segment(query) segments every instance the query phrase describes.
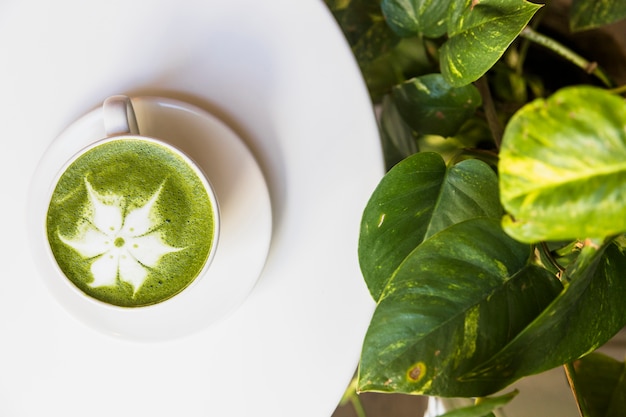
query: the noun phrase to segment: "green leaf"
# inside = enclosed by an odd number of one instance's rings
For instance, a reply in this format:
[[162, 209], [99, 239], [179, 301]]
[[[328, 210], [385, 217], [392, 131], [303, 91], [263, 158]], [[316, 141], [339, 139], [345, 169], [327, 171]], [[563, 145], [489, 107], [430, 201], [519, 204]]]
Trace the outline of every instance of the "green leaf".
[[623, 363], [603, 354], [594, 352], [574, 362], [574, 373], [573, 378], [578, 392], [590, 413], [590, 417], [620, 417], [626, 409], [626, 368]]
[[344, 4], [329, 4], [334, 16], [342, 30], [359, 64], [363, 65], [386, 53], [398, 43], [399, 39], [390, 29], [387, 25], [385, 21], [377, 1], [369, 0], [351, 0]]
[[509, 403], [519, 392], [515, 390], [511, 392], [497, 397], [482, 398], [474, 405], [462, 408], [448, 412], [438, 417], [483, 417], [488, 415], [497, 409], [502, 407]]
[[381, 4], [382, 11], [386, 18], [389, 26], [400, 36], [410, 36], [420, 34], [425, 36], [434, 38], [444, 35], [446, 30], [446, 15], [451, 3], [457, 0], [383, 0]]
[[381, 108], [380, 121], [381, 139], [386, 166], [389, 169], [402, 160], [418, 152], [417, 133], [406, 124], [399, 113], [395, 104], [388, 94], [383, 99]]
[[509, 344], [485, 363], [462, 377], [467, 383], [500, 380], [499, 386], [503, 387], [521, 377], [542, 372], [575, 360], [593, 351], [606, 342], [626, 325], [626, 310], [623, 299], [626, 289], [626, 281], [623, 276], [626, 269], [626, 256], [617, 245], [611, 244], [598, 250], [592, 245], [585, 246], [577, 259], [566, 272], [566, 280], [572, 280], [553, 302]]
[[397, 36], [388, 25], [382, 13], [380, 0], [325, 0], [342, 30], [356, 58], [373, 100], [377, 101], [383, 96], [388, 93], [391, 87], [417, 75], [433, 72], [438, 69], [437, 63], [433, 62], [432, 53], [427, 51], [423, 38], [416, 36], [402, 38]]
[[477, 160], [468, 160], [448, 169], [440, 155], [433, 153], [419, 153], [404, 160], [387, 173], [374, 192], [365, 208], [362, 220], [359, 244], [359, 259], [363, 275], [374, 299], [378, 300], [383, 290], [397, 268], [411, 252], [427, 238], [453, 224], [470, 218], [483, 217], [499, 218], [502, 212], [497, 191], [497, 177], [489, 165]]
[[478, 79], [492, 67], [500, 58], [541, 6], [522, 0], [457, 0], [452, 3], [448, 13], [447, 24], [447, 31], [449, 38], [440, 50], [441, 68], [442, 74], [451, 85], [459, 86], [468, 84]]
[[570, 27], [572, 31], [579, 31], [598, 27], [613, 23], [626, 17], [626, 2], [613, 0], [573, 0], [570, 15]]
[[399, 39], [392, 34], [384, 21], [374, 21], [368, 29], [351, 48], [356, 58], [360, 65], [363, 65], [372, 61], [383, 55], [392, 49], [398, 43]]
[[388, 51], [377, 57], [376, 59], [366, 62], [362, 60], [359, 64], [371, 96], [374, 101], [379, 101], [380, 97], [388, 94], [392, 87], [418, 75], [430, 73], [436, 70], [436, 66], [429, 58], [423, 40], [417, 37], [403, 38]]
[[528, 104], [515, 114], [506, 127], [500, 154], [499, 171], [502, 203], [510, 215], [504, 218], [503, 224], [506, 231], [520, 241], [529, 242], [607, 237], [626, 231], [626, 110], [626, 104], [622, 98], [595, 87], [579, 86], [562, 89], [546, 100], [540, 99]]
[[436, 135], [426, 135], [418, 137], [418, 145], [421, 152], [435, 152], [440, 154], [449, 165], [460, 162], [465, 159], [478, 159], [485, 162], [495, 170], [497, 169], [498, 156], [497, 152], [489, 150], [493, 148], [493, 137], [486, 121], [478, 115], [475, 115], [464, 123], [456, 134], [450, 137], [444, 137]]
[[605, 417], [618, 417], [623, 416], [624, 410], [626, 410], [626, 372], [622, 372], [620, 378], [615, 387], [611, 401]]
[[516, 103], [524, 104], [528, 102], [528, 91], [529, 87], [527, 79], [530, 76], [519, 74], [513, 69], [506, 65], [498, 65], [501, 63], [497, 63], [490, 73], [490, 81], [493, 85], [492, 90], [494, 97], [502, 101]]
[[445, 80], [441, 74], [429, 74], [415, 78], [395, 87], [392, 91], [392, 95], [400, 113], [408, 125], [421, 134], [428, 134], [444, 136], [453, 136], [459, 129], [474, 113], [477, 107], [481, 105], [481, 97], [476, 87], [469, 85], [458, 87], [453, 87]]
[[364, 341], [359, 371], [359, 390], [414, 393], [444, 396], [483, 396], [495, 392], [493, 381], [485, 380], [466, 382], [459, 378], [479, 364], [488, 360], [512, 339], [548, 305], [561, 289], [560, 283], [543, 269], [527, 264], [531, 248], [508, 237], [502, 230], [496, 220], [483, 218], [469, 220], [449, 227], [427, 239], [406, 258], [385, 286]]

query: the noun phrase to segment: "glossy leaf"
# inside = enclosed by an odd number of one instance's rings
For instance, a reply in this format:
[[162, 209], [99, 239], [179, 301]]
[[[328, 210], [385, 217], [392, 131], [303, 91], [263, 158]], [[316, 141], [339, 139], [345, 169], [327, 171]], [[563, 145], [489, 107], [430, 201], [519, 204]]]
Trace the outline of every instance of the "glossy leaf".
[[607, 237], [626, 231], [626, 121], [626, 104], [622, 98], [595, 87], [570, 87], [561, 90], [546, 100], [540, 99], [529, 104], [516, 113], [506, 128], [500, 154], [499, 168], [501, 196], [504, 207], [511, 214], [504, 219], [504, 229], [518, 240], [529, 242]]
[[617, 417], [622, 416], [626, 407], [626, 368], [624, 363], [603, 354], [594, 352], [573, 363], [574, 373], [573, 377], [577, 391], [589, 412], [591, 417]]
[[493, 381], [486, 380], [466, 382], [459, 378], [481, 363], [485, 362], [509, 342], [548, 305], [561, 289], [560, 283], [543, 269], [527, 264], [530, 248], [508, 237], [501, 229], [497, 220], [481, 218], [469, 220], [449, 227], [427, 239], [408, 256], [386, 284], [366, 335], [360, 362], [359, 379], [360, 390], [414, 393], [444, 396], [483, 396], [495, 392]]
[[443, 136], [453, 136], [459, 129], [474, 113], [477, 107], [481, 105], [481, 97], [477, 89], [472, 84], [460, 87], [453, 87], [445, 80], [441, 74], [429, 74], [415, 78], [395, 87], [392, 91], [393, 97], [399, 111], [408, 125], [421, 134], [427, 134]]
[[626, 256], [618, 246], [612, 244], [605, 249], [598, 249], [591, 245], [586, 246], [574, 263], [567, 271], [566, 280], [572, 281], [564, 290], [545, 310], [539, 317], [529, 325], [512, 341], [488, 361], [463, 377], [463, 381], [479, 383], [500, 379], [499, 387], [503, 387], [520, 377], [538, 373], [573, 361], [591, 352], [606, 342], [626, 325], [626, 309], [623, 299], [626, 289], [626, 280], [624, 276], [626, 269]]
[[449, 38], [440, 50], [441, 68], [442, 74], [451, 85], [459, 86], [468, 84], [478, 79], [491, 68], [515, 39], [541, 6], [524, 0], [457, 0], [452, 3], [448, 13], [447, 22], [447, 32]]
[[616, 22], [626, 17], [626, 2], [613, 0], [573, 0], [570, 15], [570, 28], [575, 31], [590, 29]]
[[506, 394], [494, 397], [483, 398], [474, 405], [457, 409], [446, 413], [438, 417], [484, 417], [489, 415], [493, 415], [492, 412], [504, 406], [516, 397], [519, 392], [516, 390]]
[[389, 25], [399, 36], [408, 36], [422, 34], [427, 37], [438, 37], [444, 35], [446, 30], [445, 20], [450, 4], [457, 0], [382, 0], [381, 7]]
[[464, 220], [477, 217], [500, 218], [502, 211], [499, 201], [496, 175], [488, 165], [478, 160], [467, 160], [448, 169], [440, 155], [433, 153], [419, 153], [404, 160], [387, 173], [374, 192], [364, 211], [359, 242], [359, 259], [363, 275], [372, 295], [375, 300], [379, 299], [385, 287], [399, 266], [410, 253], [427, 238], [451, 225]]

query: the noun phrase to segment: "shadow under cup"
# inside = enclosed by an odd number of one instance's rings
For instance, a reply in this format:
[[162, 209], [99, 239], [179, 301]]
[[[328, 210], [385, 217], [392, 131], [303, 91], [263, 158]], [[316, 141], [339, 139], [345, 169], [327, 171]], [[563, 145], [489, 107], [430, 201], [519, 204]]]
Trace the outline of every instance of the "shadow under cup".
[[100, 141], [83, 150], [70, 161], [61, 172], [51, 196], [46, 218], [46, 231], [49, 247], [59, 269], [72, 285], [86, 295], [101, 302], [120, 307], [138, 307], [152, 305], [167, 300], [184, 290], [207, 269], [216, 249], [219, 224], [219, 213], [216, 198], [211, 186], [203, 173], [188, 157], [172, 146], [151, 138], [129, 135], [123, 135]]

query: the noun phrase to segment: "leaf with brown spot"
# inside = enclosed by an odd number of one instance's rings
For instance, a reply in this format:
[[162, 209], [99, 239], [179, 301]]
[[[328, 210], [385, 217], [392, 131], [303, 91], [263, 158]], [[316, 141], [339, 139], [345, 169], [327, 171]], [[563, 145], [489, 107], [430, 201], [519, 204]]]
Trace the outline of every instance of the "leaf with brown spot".
[[452, 225], [431, 236], [407, 256], [386, 283], [364, 341], [359, 371], [359, 390], [364, 390], [464, 397], [489, 395], [511, 379], [500, 375], [488, 381], [464, 381], [461, 377], [478, 365], [490, 359], [541, 313], [562, 288], [556, 279], [543, 269], [527, 264], [531, 248], [508, 237], [500, 228], [498, 219], [477, 218]]

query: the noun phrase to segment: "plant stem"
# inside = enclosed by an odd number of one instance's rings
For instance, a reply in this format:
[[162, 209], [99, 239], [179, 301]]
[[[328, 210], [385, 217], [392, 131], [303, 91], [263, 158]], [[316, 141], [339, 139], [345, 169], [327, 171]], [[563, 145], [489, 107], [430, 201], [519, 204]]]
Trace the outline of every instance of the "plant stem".
[[346, 405], [349, 401], [358, 417], [367, 417], [364, 409], [357, 392], [358, 377], [356, 375], [347, 388], [340, 402], [340, 405]]
[[448, 164], [450, 167], [464, 160], [469, 158], [474, 159], [478, 159], [482, 161], [495, 168], [497, 167], [498, 163], [498, 155], [495, 151], [480, 149], [464, 148], [452, 158]]
[[358, 395], [353, 395], [350, 399], [352, 405], [354, 409], [357, 416], [358, 417], [367, 417], [365, 411]]
[[551, 252], [546, 242], [542, 241], [540, 244], [543, 251], [549, 262], [559, 271], [558, 275], [559, 281], [565, 272], [565, 268], [562, 267], [554, 257]]
[[575, 371], [573, 363], [568, 363], [563, 365], [569, 385], [575, 400], [581, 417], [591, 417], [589, 410], [584, 400], [581, 396], [576, 386], [575, 379]]
[[485, 112], [485, 116], [494, 140], [497, 149], [500, 149], [503, 135], [503, 128], [500, 122], [490, 90], [487, 78], [483, 76], [476, 81], [475, 84], [479, 92], [480, 92], [483, 103], [483, 107]]
[[626, 93], [626, 85], [621, 85], [623, 86], [616, 87], [608, 91], [614, 94], [620, 95]]
[[613, 87], [613, 84], [603, 70], [598, 66], [596, 62], [590, 62], [570, 49], [555, 40], [536, 31], [529, 26], [526, 26], [520, 34], [520, 36], [545, 47], [551, 50], [580, 68], [589, 74], [596, 76], [605, 86], [609, 88]]

